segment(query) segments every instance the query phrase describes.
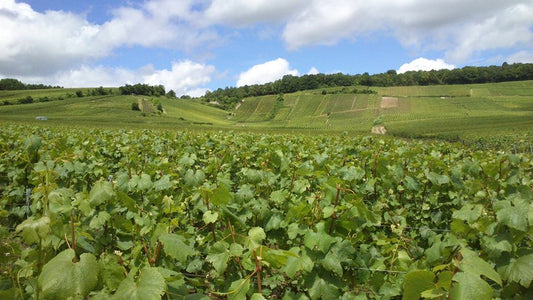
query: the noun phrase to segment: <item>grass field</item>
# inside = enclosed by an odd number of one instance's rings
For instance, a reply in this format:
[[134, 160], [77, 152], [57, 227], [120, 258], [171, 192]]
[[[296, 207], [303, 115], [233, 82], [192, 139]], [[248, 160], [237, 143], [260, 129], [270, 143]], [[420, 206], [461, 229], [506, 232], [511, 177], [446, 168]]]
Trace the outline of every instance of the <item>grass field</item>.
[[[154, 113], [143, 113], [130, 109], [133, 102], [148, 103], [150, 97], [138, 96], [127, 96], [107, 95], [105, 96], [98, 96], [66, 99], [40, 103], [0, 106], [0, 120], [29, 123], [40, 123], [44, 122], [48, 124], [74, 126], [81, 125], [94, 126], [139, 127], [174, 128], [198, 125], [203, 126], [221, 126], [228, 125], [227, 112], [219, 109], [204, 105], [194, 101], [181, 100], [162, 97], [158, 98], [162, 105], [164, 112], [160, 114]], [[37, 115], [48, 117], [47, 121], [36, 120]]]
[[[150, 97], [109, 95], [77, 98], [72, 96], [78, 90], [86, 94], [92, 89], [62, 89], [19, 91], [0, 91], [0, 105], [6, 101], [16, 104], [18, 99], [32, 96], [36, 103], [0, 106], [0, 121], [9, 122], [38, 123], [73, 126], [103, 126], [153, 128], [203, 128], [249, 130], [268, 132], [347, 132], [355, 134], [368, 134], [377, 118], [381, 119], [389, 134], [405, 137], [474, 139], [498, 136], [513, 137], [520, 140], [527, 140], [533, 136], [533, 81], [522, 81], [491, 84], [431, 86], [387, 87], [372, 87], [378, 94], [330, 93], [342, 91], [338, 88], [327, 89], [328, 93], [324, 96], [321, 89], [283, 95], [284, 101], [276, 106], [277, 95], [246, 98], [232, 113], [191, 100], [169, 99], [165, 97], [156, 98], [162, 103], [164, 113], [143, 113], [131, 110], [132, 102], [147, 103], [151, 101]], [[46, 116], [48, 121], [35, 120], [36, 116]], [[51, 98], [50, 102], [38, 102], [41, 97]]]

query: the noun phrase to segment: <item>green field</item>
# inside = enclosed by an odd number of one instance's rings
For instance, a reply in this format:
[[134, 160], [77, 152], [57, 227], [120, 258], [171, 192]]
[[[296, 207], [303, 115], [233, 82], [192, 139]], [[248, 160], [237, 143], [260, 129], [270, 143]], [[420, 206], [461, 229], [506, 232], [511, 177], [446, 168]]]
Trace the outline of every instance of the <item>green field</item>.
[[[474, 141], [498, 137], [513, 137], [525, 149], [531, 148], [529, 141], [533, 135], [533, 81], [521, 81], [490, 84], [392, 87], [372, 87], [378, 94], [353, 94], [344, 92], [352, 89], [328, 88], [325, 96], [322, 89], [299, 92], [283, 95], [283, 102], [276, 105], [278, 95], [244, 98], [234, 111], [226, 111], [192, 100], [111, 95], [84, 97], [80, 98], [73, 96], [78, 89], [60, 89], [25, 91], [0, 91], [0, 104], [6, 102], [17, 103], [18, 99], [33, 96], [35, 104], [0, 105], [0, 120], [6, 122], [41, 123], [72, 126], [77, 125], [152, 128], [203, 128], [249, 130], [258, 130], [264, 132], [348, 132], [354, 134], [369, 134], [376, 119], [380, 119], [390, 135], [421, 138], [442, 138], [450, 140]], [[143, 103], [143, 101], [160, 101], [164, 110], [162, 114], [143, 113], [131, 110], [131, 102]], [[46, 116], [48, 121], [36, 121], [37, 116]], [[53, 100], [48, 102], [38, 102], [43, 96]], [[81, 89], [86, 95], [91, 89]]]
[[[77, 97], [40, 103], [0, 106], [0, 120], [28, 123], [44, 123], [56, 125], [78, 126], [76, 125], [99, 126], [128, 127], [175, 128], [199, 125], [224, 126], [230, 123], [226, 120], [227, 112], [189, 100], [169, 99], [165, 97], [155, 98], [144, 96], [128, 96], [106, 95], [105, 96]], [[150, 103], [151, 98], [161, 102], [163, 109], [163, 113], [159, 114], [149, 112], [144, 114], [139, 111], [134, 111], [130, 108], [132, 103]], [[38, 116], [44, 116], [49, 119], [45, 121], [34, 120]], [[48, 95], [53, 95], [59, 91], [51, 90]]]

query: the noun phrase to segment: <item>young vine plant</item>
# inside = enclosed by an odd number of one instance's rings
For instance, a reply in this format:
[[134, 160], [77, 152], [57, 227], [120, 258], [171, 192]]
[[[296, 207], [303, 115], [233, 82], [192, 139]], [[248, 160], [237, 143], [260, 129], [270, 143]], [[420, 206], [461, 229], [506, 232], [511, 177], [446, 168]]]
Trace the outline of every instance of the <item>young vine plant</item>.
[[253, 133], [48, 128], [29, 126], [5, 125], [0, 130], [0, 212], [1, 216], [0, 299], [298, 299], [533, 299], [533, 159], [527, 155], [472, 150], [456, 144], [410, 141], [376, 137], [282, 135]]

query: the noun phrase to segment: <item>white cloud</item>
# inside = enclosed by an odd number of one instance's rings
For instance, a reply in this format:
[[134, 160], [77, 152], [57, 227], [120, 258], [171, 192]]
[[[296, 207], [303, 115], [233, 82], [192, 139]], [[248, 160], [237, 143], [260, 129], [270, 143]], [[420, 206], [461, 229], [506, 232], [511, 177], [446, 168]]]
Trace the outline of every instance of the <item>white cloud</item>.
[[386, 0], [364, 1], [342, 0], [313, 0], [288, 19], [282, 36], [290, 50], [311, 45], [332, 45], [344, 39], [354, 40], [362, 36], [387, 33], [392, 35], [404, 46], [423, 51], [429, 49], [447, 51], [446, 58], [455, 63], [463, 63], [481, 51], [522, 46], [533, 43], [533, 34], [531, 30], [533, 26], [533, 0], [497, 0], [475, 1], [453, 0], [444, 1], [436, 0], [420, 0], [400, 1]]
[[452, 69], [456, 68], [454, 65], [448, 64], [441, 59], [432, 60], [424, 58], [417, 58], [409, 63], [405, 63], [399, 68], [398, 73], [404, 73], [408, 71], [427, 71], [445, 69]]
[[188, 60], [172, 64], [171, 70], [160, 70], [153, 72], [153, 74], [144, 77], [144, 82], [154, 85], [161, 84], [165, 86], [167, 90], [173, 89], [178, 95], [187, 94], [191, 96], [199, 96], [205, 93], [206, 88], [199, 88], [211, 81], [211, 77], [215, 70], [216, 69], [212, 66], [193, 62]]
[[285, 75], [293, 75], [297, 76], [300, 73], [296, 70], [291, 70], [288, 61], [282, 58], [279, 58], [274, 60], [266, 62], [262, 64], [255, 65], [246, 71], [240, 74], [237, 83], [238, 87], [246, 85], [262, 84], [274, 81], [280, 79]]
[[533, 51], [520, 51], [509, 56], [506, 60], [506, 62], [511, 63], [533, 63]]
[[308, 4], [308, 0], [294, 0], [290, 1], [284, 0], [214, 0], [205, 12], [205, 17], [208, 22], [212, 23], [233, 25], [238, 27], [250, 25], [257, 23], [279, 22], [283, 22], [292, 16], [296, 11], [300, 10]]
[[173, 63], [170, 70], [164, 69], [157, 71], [151, 64], [138, 69], [115, 68], [102, 66], [90, 67], [92, 66], [83, 65], [78, 68], [65, 71], [60, 71], [54, 74], [45, 76], [24, 76], [19, 79], [26, 83], [42, 83], [52, 85], [57, 85], [67, 87], [96, 87], [100, 86], [109, 87], [115, 87], [127, 84], [145, 83], [152, 85], [164, 85], [166, 90], [174, 90], [178, 96], [182, 95], [199, 96], [203, 95], [207, 89], [205, 85], [211, 81], [211, 77], [215, 71], [215, 67], [211, 65], [206, 65], [187, 60]]
[[314, 75], [319, 74], [319, 72], [317, 68], [313, 67], [311, 67], [309, 71], [306, 73], [309, 75]]
[[2, 45], [0, 49], [0, 69], [3, 73], [15, 76], [45, 75], [76, 68], [110, 55], [116, 48], [124, 46], [138, 46], [160, 48], [170, 48], [189, 51], [217, 38], [216, 32], [208, 28], [200, 28], [195, 21], [199, 13], [192, 10], [193, 0], [180, 1], [160, 0], [147, 1], [142, 7], [119, 7], [112, 12], [112, 19], [102, 24], [95, 24], [87, 21], [86, 16], [63, 11], [55, 11], [49, 10], [42, 13], [34, 11], [28, 4], [15, 2], [15, 0], [1, 0], [0, 5], [0, 38]]

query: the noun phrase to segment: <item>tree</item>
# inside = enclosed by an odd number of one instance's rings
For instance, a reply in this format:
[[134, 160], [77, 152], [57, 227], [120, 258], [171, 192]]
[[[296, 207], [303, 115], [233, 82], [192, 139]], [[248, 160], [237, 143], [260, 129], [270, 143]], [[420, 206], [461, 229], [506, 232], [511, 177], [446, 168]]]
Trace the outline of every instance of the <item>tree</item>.
[[166, 93], [166, 97], [169, 98], [176, 98], [176, 94], [172, 89], [170, 90]]
[[0, 82], [0, 90], [23, 90], [25, 89], [25, 85], [23, 83], [16, 79], [7, 78], [5, 79], [1, 79]]

